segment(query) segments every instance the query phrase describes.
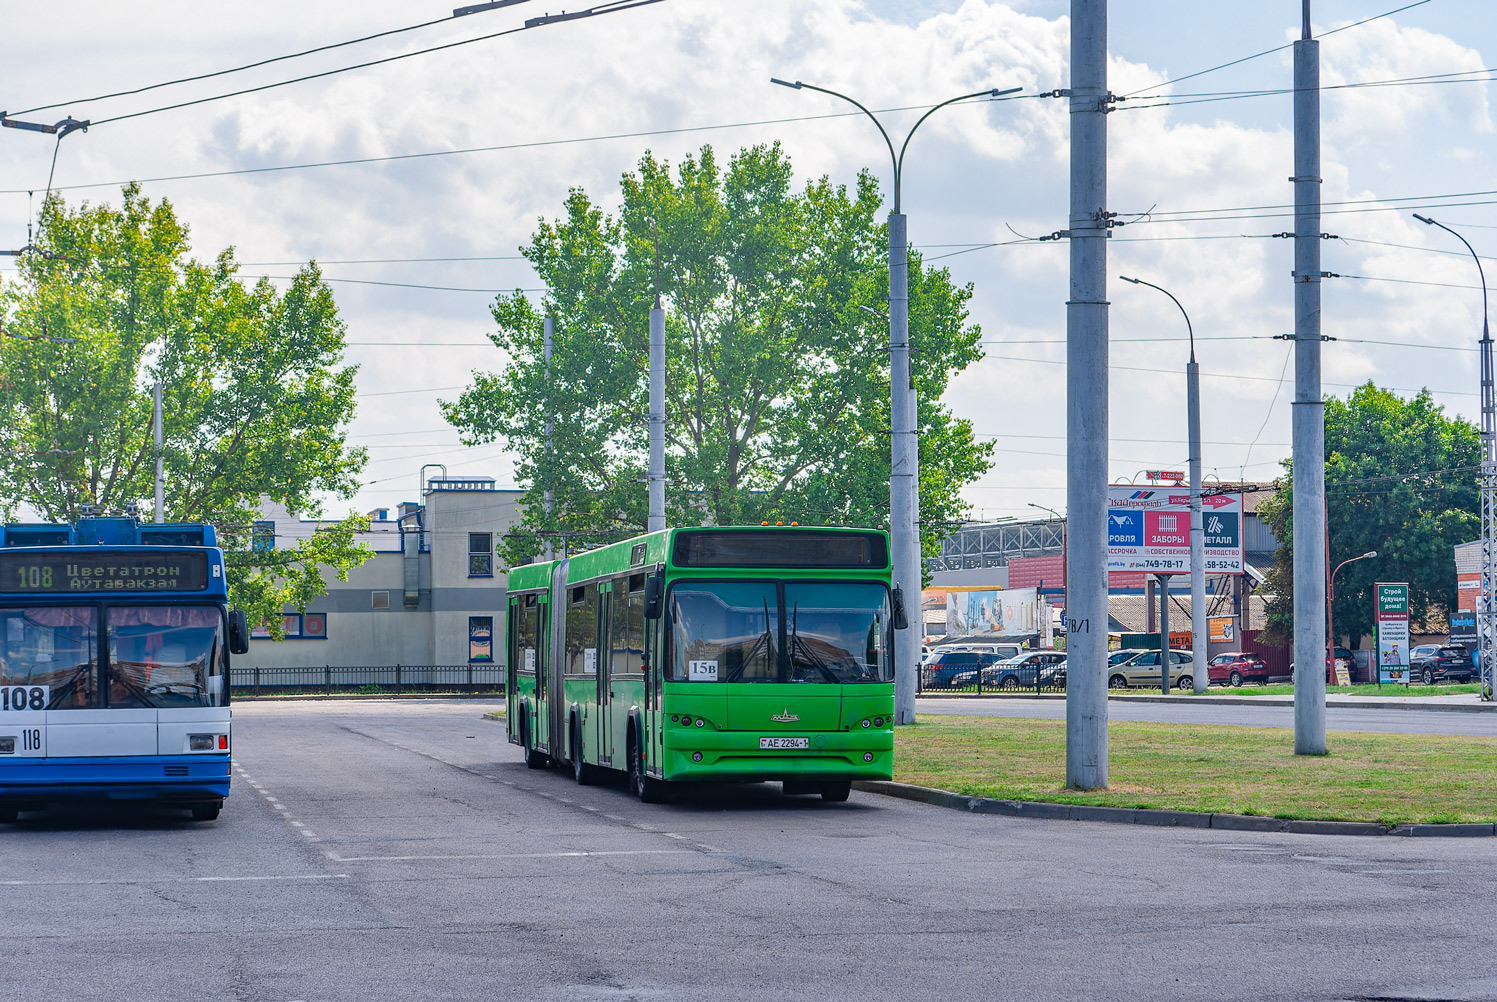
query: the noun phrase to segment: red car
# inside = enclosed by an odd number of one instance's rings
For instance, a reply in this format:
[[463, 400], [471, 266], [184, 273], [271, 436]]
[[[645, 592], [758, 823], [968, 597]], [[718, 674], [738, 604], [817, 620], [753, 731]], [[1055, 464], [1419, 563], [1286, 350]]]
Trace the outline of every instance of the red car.
[[1236, 687], [1241, 685], [1246, 681], [1252, 681], [1267, 685], [1269, 678], [1269, 667], [1260, 655], [1248, 652], [1226, 652], [1213, 657], [1208, 664], [1208, 683]]

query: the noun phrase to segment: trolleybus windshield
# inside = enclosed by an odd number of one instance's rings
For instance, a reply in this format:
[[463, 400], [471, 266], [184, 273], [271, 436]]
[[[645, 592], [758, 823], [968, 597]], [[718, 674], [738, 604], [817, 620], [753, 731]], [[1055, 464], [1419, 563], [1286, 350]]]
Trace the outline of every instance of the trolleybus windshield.
[[772, 581], [694, 582], [678, 583], [671, 589], [669, 679], [687, 682], [760, 682], [849, 683], [888, 682], [893, 678], [889, 652], [890, 608], [887, 588], [882, 584], [857, 582], [780, 584]]
[[92, 708], [96, 706], [95, 676], [98, 642], [98, 610], [94, 607], [48, 607], [44, 608], [0, 608], [0, 686], [46, 687], [46, 709]]
[[223, 616], [215, 606], [157, 606], [111, 606], [106, 611], [109, 661], [109, 705], [113, 707], [132, 706], [151, 707], [212, 706], [225, 704]]

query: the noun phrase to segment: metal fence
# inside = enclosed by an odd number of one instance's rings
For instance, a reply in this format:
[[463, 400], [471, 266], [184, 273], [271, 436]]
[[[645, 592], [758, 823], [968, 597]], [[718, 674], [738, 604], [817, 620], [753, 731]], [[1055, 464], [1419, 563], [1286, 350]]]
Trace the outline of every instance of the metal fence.
[[1066, 680], [1064, 668], [1053, 666], [1006, 666], [1001, 663], [984, 667], [980, 671], [969, 665], [955, 668], [932, 664], [922, 665], [917, 675], [917, 693], [927, 696], [966, 695], [1040, 693], [1064, 693]]
[[231, 669], [230, 687], [235, 696], [292, 695], [313, 696], [403, 694], [471, 694], [498, 695], [504, 692], [504, 668], [493, 665], [397, 665], [386, 666], [346, 667], [235, 667]]

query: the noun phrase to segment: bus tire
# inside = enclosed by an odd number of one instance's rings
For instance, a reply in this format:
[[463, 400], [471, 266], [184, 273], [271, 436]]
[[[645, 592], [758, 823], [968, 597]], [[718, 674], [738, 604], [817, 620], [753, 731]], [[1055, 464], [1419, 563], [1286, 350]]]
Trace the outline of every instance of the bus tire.
[[525, 764], [530, 769], [536, 770], [544, 768], [547, 764], [547, 757], [536, 750], [533, 746], [528, 721], [522, 721], [521, 728], [521, 742]]
[[666, 801], [665, 782], [647, 776], [641, 746], [631, 730], [628, 753], [629, 757], [629, 782], [630, 792], [638, 796], [641, 802], [647, 804], [659, 804]]
[[192, 804], [190, 809], [192, 818], [199, 821], [210, 821], [218, 819], [222, 808], [223, 800], [217, 800]]
[[823, 801], [832, 802], [842, 802], [848, 800], [851, 789], [851, 781], [842, 781], [838, 782], [825, 782], [821, 784], [820, 794]]
[[576, 718], [572, 718], [573, 725], [571, 739], [571, 755], [575, 780], [578, 785], [585, 786], [593, 785], [595, 781], [594, 769], [585, 762], [582, 756], [581, 740], [578, 731]]

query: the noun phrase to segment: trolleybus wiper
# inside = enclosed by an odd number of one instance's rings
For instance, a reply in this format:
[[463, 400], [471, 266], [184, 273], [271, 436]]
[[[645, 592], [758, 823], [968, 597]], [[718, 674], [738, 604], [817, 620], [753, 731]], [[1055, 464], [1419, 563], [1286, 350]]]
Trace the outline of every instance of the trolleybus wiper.
[[769, 660], [772, 653], [772, 643], [770, 626], [771, 622], [767, 606], [767, 599], [762, 599], [765, 614], [766, 626], [764, 631], [742, 657], [739, 664], [723, 681], [728, 682], [736, 681], [744, 672], [761, 645], [765, 646], [766, 659]]

